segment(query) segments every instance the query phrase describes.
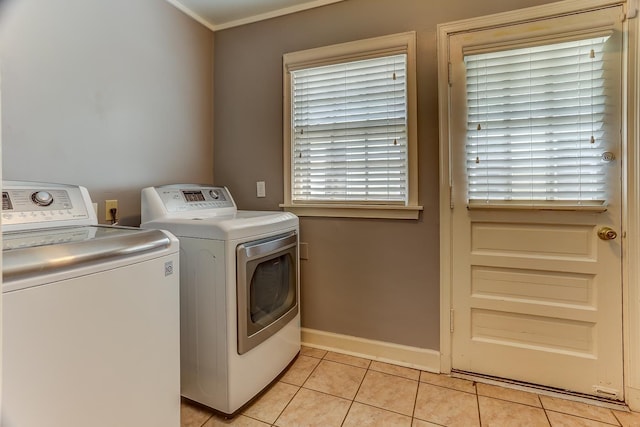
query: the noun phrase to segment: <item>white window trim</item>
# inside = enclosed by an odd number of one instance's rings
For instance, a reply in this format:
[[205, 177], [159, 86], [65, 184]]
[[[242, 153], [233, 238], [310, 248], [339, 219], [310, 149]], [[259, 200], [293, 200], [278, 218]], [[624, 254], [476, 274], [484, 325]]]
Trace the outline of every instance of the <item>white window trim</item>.
[[[283, 59], [283, 126], [284, 142], [283, 146], [284, 160], [284, 203], [280, 205], [286, 210], [300, 216], [346, 217], [402, 219], [417, 219], [423, 207], [418, 205], [417, 110], [416, 57], [416, 32], [402, 33], [295, 52], [284, 54]], [[396, 53], [407, 53], [407, 126], [408, 200], [406, 205], [392, 203], [384, 204], [316, 203], [301, 203], [292, 201], [291, 190], [292, 140], [291, 127], [291, 71], [298, 69], [395, 54]]]
[[[440, 167], [440, 373], [451, 373], [451, 336], [450, 331], [453, 326], [451, 315], [451, 256], [451, 194], [449, 120], [449, 37], [455, 34], [539, 20], [556, 16], [569, 15], [617, 4], [625, 5], [626, 15], [621, 17], [626, 31], [626, 69], [624, 73], [624, 89], [627, 97], [626, 122], [623, 128], [624, 136], [623, 182], [623, 227], [630, 236], [636, 236], [640, 231], [640, 150], [636, 147], [640, 144], [638, 111], [640, 107], [640, 45], [638, 41], [640, 35], [639, 0], [566, 0], [560, 2], [481, 17], [468, 19], [439, 25], [437, 30], [438, 64]], [[640, 306], [637, 302], [640, 298], [640, 244], [636, 238], [625, 240], [626, 247], [623, 262], [623, 306], [625, 402], [634, 410], [640, 410], [640, 319]]]

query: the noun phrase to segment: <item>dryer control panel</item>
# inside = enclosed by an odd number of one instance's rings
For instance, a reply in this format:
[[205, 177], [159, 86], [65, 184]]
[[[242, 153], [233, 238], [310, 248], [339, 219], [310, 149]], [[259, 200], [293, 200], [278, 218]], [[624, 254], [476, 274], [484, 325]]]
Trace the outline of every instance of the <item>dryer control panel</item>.
[[198, 184], [177, 184], [157, 187], [149, 187], [142, 190], [142, 222], [168, 216], [185, 216], [190, 217], [194, 215], [218, 216], [236, 213], [237, 208], [231, 195], [226, 187], [196, 185]]
[[91, 225], [97, 223], [87, 190], [83, 187], [70, 185], [19, 181], [12, 181], [4, 180], [2, 188], [2, 231], [9, 231], [72, 225]]

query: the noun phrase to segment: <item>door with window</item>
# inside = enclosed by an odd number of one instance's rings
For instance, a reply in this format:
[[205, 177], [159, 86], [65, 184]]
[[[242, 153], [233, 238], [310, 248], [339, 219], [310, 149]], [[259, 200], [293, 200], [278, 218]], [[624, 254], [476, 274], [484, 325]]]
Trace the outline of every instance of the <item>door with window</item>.
[[621, 69], [622, 54], [621, 7], [608, 7], [595, 11], [451, 36], [449, 54], [451, 65], [450, 97], [452, 210], [452, 369], [542, 385], [615, 399], [623, 399], [622, 308], [621, 261], [622, 252], [621, 211]]

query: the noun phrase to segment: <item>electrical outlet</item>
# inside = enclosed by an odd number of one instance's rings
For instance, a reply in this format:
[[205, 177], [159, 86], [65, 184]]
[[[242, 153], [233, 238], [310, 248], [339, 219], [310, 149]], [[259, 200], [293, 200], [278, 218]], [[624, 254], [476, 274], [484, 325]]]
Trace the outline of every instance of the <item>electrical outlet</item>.
[[309, 259], [308, 248], [308, 243], [304, 242], [300, 242], [299, 245], [299, 256], [301, 260], [307, 260]]
[[116, 209], [116, 214], [115, 216], [117, 220], [117, 217], [118, 201], [116, 200], [105, 200], [105, 221], [110, 224], [113, 220], [111, 213], [111, 209]]

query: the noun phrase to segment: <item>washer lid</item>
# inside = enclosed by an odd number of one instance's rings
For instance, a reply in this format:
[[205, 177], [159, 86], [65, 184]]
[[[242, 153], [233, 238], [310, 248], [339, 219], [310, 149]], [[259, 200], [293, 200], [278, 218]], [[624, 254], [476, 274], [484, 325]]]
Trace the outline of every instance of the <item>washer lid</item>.
[[82, 227], [68, 227], [3, 233], [3, 286], [17, 280], [66, 271], [90, 265], [94, 265], [164, 250], [173, 245], [177, 248], [176, 239], [160, 230], [143, 230], [132, 228], [101, 226], [86, 226]]
[[161, 218], [141, 224], [141, 228], [148, 229], [163, 229], [169, 231], [178, 237], [188, 237], [219, 240], [230, 240], [256, 236], [298, 226], [298, 217], [291, 213], [278, 211], [238, 211], [234, 214], [223, 216], [207, 216], [206, 211], [202, 211], [198, 216], [196, 211], [191, 218]]

